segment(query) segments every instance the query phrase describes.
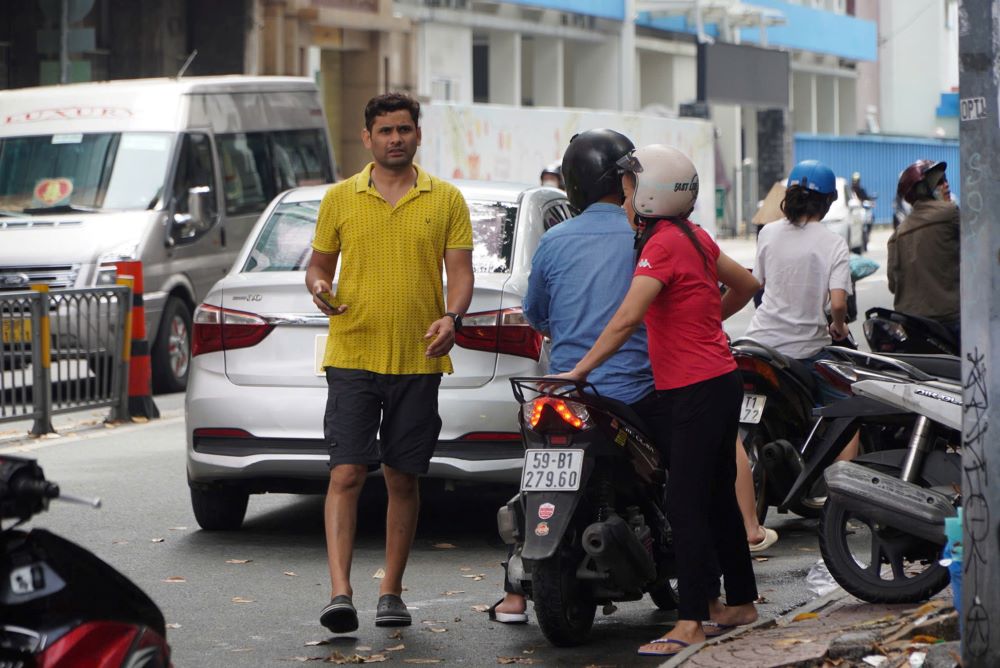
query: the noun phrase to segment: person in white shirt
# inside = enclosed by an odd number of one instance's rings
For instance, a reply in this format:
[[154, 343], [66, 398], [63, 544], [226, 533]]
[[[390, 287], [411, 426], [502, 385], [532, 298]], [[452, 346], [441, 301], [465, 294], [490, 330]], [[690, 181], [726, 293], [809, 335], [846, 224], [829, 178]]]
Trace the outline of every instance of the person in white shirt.
[[[753, 273], [764, 287], [763, 298], [753, 317], [745, 335], [805, 364], [818, 380], [819, 403], [827, 404], [847, 396], [830, 385], [814, 368], [814, 362], [828, 357], [822, 348], [849, 336], [847, 298], [852, 289], [848, 247], [843, 238], [825, 228], [821, 222], [837, 196], [836, 179], [829, 167], [815, 160], [805, 160], [796, 165], [790, 174], [781, 208], [787, 218], [764, 226], [759, 235]], [[856, 434], [839, 458], [850, 459], [857, 453], [858, 439]]]

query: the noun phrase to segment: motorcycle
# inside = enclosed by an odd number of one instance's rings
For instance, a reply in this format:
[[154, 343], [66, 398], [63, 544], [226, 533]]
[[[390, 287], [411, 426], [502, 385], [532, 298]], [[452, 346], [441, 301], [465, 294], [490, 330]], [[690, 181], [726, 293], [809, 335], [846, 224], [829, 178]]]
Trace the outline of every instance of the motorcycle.
[[[851, 387], [854, 396], [818, 410], [820, 421], [805, 448], [812, 456], [790, 492], [788, 501], [823, 475], [828, 492], [820, 520], [820, 549], [830, 573], [845, 590], [857, 597], [873, 603], [898, 603], [923, 601], [948, 585], [949, 571], [937, 563], [945, 543], [944, 518], [954, 516], [961, 501], [961, 365], [958, 357], [910, 355], [887, 356], [856, 351], [841, 351], [841, 361], [820, 361], [817, 366], [834, 381]], [[851, 461], [832, 463], [856, 430], [882, 435], [887, 446], [864, 454]]]
[[863, 326], [864, 335], [872, 351], [882, 353], [936, 354], [960, 355], [960, 343], [951, 331], [935, 320], [918, 316], [910, 315], [888, 309], [875, 307], [866, 311]]
[[[744, 396], [740, 419], [740, 436], [749, 459], [754, 482], [758, 520], [763, 522], [769, 506], [779, 506], [804, 466], [801, 449], [816, 421], [812, 414], [818, 392], [816, 380], [806, 365], [752, 339], [737, 339], [730, 346], [744, 383]], [[818, 518], [821, 506], [804, 495], [802, 499], [787, 506], [792, 512], [807, 518]]]
[[599, 396], [591, 383], [569, 383], [554, 389], [549, 378], [511, 378], [512, 387], [518, 403], [525, 453], [520, 492], [498, 511], [498, 529], [503, 540], [514, 549], [508, 564], [508, 580], [515, 589], [532, 600], [538, 624], [546, 638], [556, 646], [578, 646], [588, 638], [599, 604], [607, 615], [614, 611], [613, 602], [638, 600], [648, 593], [659, 609], [676, 609], [676, 593], [670, 581], [675, 575], [671, 531], [664, 512], [667, 478], [659, 456], [640, 419], [626, 404]]
[[101, 503], [64, 495], [57, 484], [46, 480], [42, 469], [33, 460], [0, 455], [0, 522], [14, 520], [0, 534], [0, 666], [31, 666], [37, 668], [72, 668], [78, 666], [119, 666], [133, 668], [165, 668], [171, 665], [164, 618], [156, 604], [127, 578], [87, 550], [44, 529], [21, 530], [17, 527], [48, 508], [49, 501], [56, 499], [99, 507]]

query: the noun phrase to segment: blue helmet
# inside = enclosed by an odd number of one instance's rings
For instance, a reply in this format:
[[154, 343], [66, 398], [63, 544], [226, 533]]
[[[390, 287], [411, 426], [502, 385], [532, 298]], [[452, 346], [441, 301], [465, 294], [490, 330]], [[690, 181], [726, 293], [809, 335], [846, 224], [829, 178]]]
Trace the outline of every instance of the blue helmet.
[[821, 194], [832, 195], [836, 198], [836, 179], [832, 170], [822, 163], [816, 160], [805, 160], [800, 162], [794, 167], [789, 176], [786, 187], [799, 186]]

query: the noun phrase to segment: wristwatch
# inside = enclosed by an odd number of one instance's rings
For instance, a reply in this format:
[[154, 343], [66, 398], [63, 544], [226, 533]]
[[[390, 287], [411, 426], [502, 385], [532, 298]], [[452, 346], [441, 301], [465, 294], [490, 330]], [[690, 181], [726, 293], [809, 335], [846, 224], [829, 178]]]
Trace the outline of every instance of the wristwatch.
[[457, 331], [461, 329], [462, 325], [462, 315], [452, 312], [446, 312], [444, 315], [452, 318], [454, 325], [454, 330]]

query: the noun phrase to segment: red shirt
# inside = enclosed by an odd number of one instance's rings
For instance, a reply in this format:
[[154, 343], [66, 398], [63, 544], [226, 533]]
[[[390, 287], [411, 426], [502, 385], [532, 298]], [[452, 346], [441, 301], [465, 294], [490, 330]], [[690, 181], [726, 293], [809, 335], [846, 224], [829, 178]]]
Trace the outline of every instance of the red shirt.
[[649, 276], [661, 282], [664, 287], [650, 305], [645, 316], [649, 350], [656, 390], [675, 389], [720, 376], [737, 368], [729, 347], [721, 322], [721, 296], [718, 284], [716, 263], [720, 253], [719, 247], [706, 232], [689, 221], [685, 222], [701, 244], [707, 263], [686, 235], [669, 221], [660, 221], [643, 250], [635, 271], [635, 276]]

